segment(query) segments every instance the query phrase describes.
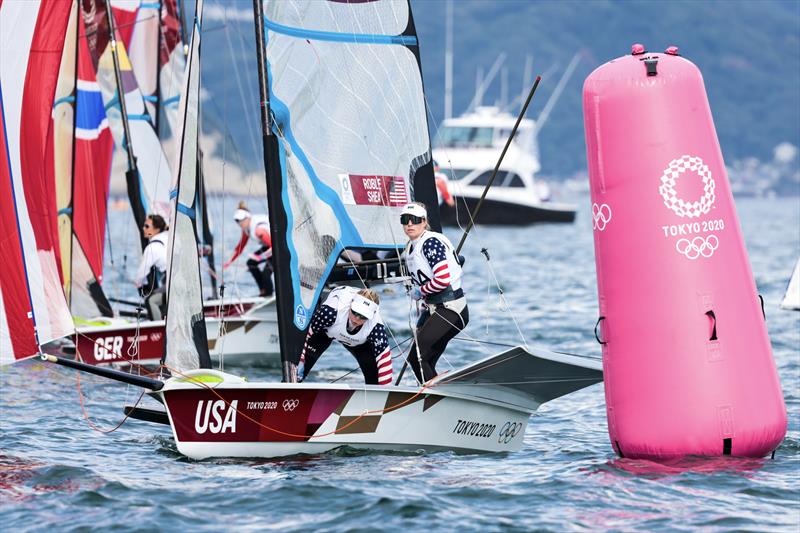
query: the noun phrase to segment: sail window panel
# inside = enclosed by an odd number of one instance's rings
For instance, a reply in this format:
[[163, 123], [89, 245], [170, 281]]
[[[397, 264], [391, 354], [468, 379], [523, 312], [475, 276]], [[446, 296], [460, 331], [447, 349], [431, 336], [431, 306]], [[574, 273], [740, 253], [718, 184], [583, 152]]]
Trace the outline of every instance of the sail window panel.
[[[295, 323], [302, 330], [306, 324], [302, 317], [309, 316], [324, 282], [342, 249], [349, 247], [390, 249], [402, 246], [406, 239], [396, 221], [403, 206], [414, 197], [412, 188], [416, 172], [431, 160], [421, 75], [417, 59], [412, 50], [394, 40], [345, 40], [322, 39], [282, 31], [267, 24], [267, 64], [269, 75], [270, 102], [280, 147], [285, 209], [289, 226], [287, 236], [295, 299]], [[370, 28], [370, 17], [351, 19], [347, 15], [336, 20], [336, 32], [348, 28], [362, 35], [372, 32], [395, 34], [404, 31], [407, 23], [405, 19], [394, 28]], [[319, 2], [300, 6], [307, 13], [329, 8], [352, 14], [352, 8], [381, 9], [384, 4], [402, 8], [401, 13], [407, 17], [407, 4], [376, 2], [366, 5]], [[298, 27], [329, 31], [332, 27], [279, 17], [294, 3], [279, 3], [268, 9], [267, 19]]]
[[336, 34], [363, 35], [400, 35], [405, 31], [409, 20], [409, 12], [407, 0], [381, 0], [361, 2], [349, 2], [345, 0], [332, 0], [308, 2], [307, 0], [277, 0], [267, 2], [265, 6], [265, 16], [267, 25], [276, 24], [290, 28], [302, 29], [307, 31], [328, 32]]
[[[372, 246], [393, 247], [404, 238], [398, 228], [386, 224], [385, 208], [398, 212], [412, 196], [411, 186], [415, 172], [430, 159], [421, 77], [414, 54], [404, 46], [349, 44], [301, 40], [270, 32], [268, 54], [272, 95], [272, 107], [279, 120], [279, 135], [283, 138], [292, 177], [306, 183], [291, 184], [300, 191], [313, 191], [313, 202], [327, 204], [335, 213], [333, 218], [315, 209], [309, 210], [309, 216], [320, 220], [320, 227], [330, 234], [332, 228], [341, 227], [338, 232], [345, 240], [340, 246]], [[367, 195], [367, 202], [359, 198], [357, 187]], [[372, 193], [388, 192], [374, 201]], [[390, 185], [391, 191], [382, 191]]]

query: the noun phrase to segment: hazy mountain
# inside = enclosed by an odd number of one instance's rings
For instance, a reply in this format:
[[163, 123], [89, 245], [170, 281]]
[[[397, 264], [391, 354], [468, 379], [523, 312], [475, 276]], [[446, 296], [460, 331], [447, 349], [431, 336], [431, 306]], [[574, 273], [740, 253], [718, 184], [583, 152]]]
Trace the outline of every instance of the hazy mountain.
[[[651, 51], [663, 51], [668, 45], [677, 45], [682, 55], [696, 64], [703, 73], [722, 148], [728, 165], [750, 157], [765, 163], [773, 160], [775, 147], [782, 143], [800, 147], [800, 1], [787, 1], [580, 1], [454, 0], [454, 115], [464, 111], [474, 95], [477, 70], [488, 71], [500, 54], [505, 52], [509, 100], [522, 92], [523, 74], [527, 54], [533, 55], [533, 72], [544, 76], [528, 116], [537, 118], [572, 56], [580, 52], [580, 60], [540, 135], [543, 174], [564, 177], [586, 169], [581, 97], [583, 81], [591, 71], [611, 59], [629, 53], [631, 44], [641, 42]], [[204, 66], [203, 83], [208, 95], [204, 110], [205, 130], [227, 131], [229, 141], [216, 144], [217, 157], [225, 150], [228, 161], [238, 157], [249, 168], [258, 168], [261, 156], [256, 73], [253, 49], [253, 26], [249, 0], [216, 4], [207, 2], [203, 48]], [[445, 0], [411, 0], [413, 13], [420, 41], [425, 88], [432, 118], [430, 126], [433, 135], [443, 116], [445, 35]], [[483, 104], [499, 103], [501, 86], [499, 74], [484, 95]], [[797, 166], [796, 151], [788, 165]], [[519, 103], [509, 109], [516, 113]]]

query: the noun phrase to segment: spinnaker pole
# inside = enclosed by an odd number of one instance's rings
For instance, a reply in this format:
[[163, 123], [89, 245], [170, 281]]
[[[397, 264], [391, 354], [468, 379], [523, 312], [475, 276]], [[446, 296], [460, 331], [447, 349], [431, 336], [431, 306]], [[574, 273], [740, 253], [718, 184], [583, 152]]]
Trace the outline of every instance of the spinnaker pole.
[[522, 120], [542, 77], [538, 75], [519, 114], [515, 124], [509, 136], [497, 162], [490, 178], [475, 208], [470, 216], [469, 222], [456, 249], [456, 255], [460, 254], [462, 248], [468, 235], [475, 223], [476, 219], [486, 195], [491, 187], [494, 181], [500, 166]]
[[105, 0], [109, 31], [109, 45], [111, 49], [118, 97], [121, 113], [124, 132], [124, 146], [126, 150], [128, 165], [126, 173], [126, 181], [128, 194], [137, 227], [140, 233], [140, 243], [143, 251], [148, 242], [141, 231], [147, 215], [144, 211], [144, 207], [140, 195], [140, 181], [136, 158], [133, 151], [132, 142], [125, 100], [125, 94], [117, 48], [116, 31], [110, 0]]

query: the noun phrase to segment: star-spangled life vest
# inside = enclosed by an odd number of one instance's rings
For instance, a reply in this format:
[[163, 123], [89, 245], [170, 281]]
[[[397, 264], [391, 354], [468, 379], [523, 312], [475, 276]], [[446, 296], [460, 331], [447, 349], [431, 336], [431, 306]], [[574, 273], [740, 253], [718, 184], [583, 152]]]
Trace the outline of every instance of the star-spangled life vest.
[[383, 324], [379, 309], [371, 319], [367, 320], [357, 332], [353, 334], [347, 333], [347, 325], [349, 312], [351, 303], [358, 290], [356, 288], [343, 286], [333, 290], [323, 304], [335, 309], [337, 313], [334, 324], [329, 327], [326, 332], [327, 336], [344, 344], [351, 347], [363, 344], [376, 325]]
[[269, 217], [263, 214], [259, 214], [257, 215], [251, 215], [251, 219], [249, 229], [249, 237], [254, 240], [260, 243], [261, 245], [261, 241], [256, 234], [256, 231], [259, 226], [265, 226], [267, 231], [270, 232]]
[[456, 258], [454, 247], [446, 236], [440, 233], [427, 230], [415, 241], [411, 241], [407, 246], [404, 252], [407, 267], [414, 284], [421, 286], [434, 278], [433, 270], [423, 252], [424, 244], [428, 239], [436, 238], [444, 244], [446, 251], [445, 251], [450, 277], [450, 286], [454, 291], [461, 288], [462, 269]]

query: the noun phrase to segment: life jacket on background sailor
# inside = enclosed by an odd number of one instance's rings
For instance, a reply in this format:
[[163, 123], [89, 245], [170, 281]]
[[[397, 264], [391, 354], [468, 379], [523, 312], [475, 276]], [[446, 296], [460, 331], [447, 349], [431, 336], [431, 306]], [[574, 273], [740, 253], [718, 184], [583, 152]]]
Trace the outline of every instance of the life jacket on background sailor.
[[169, 230], [164, 230], [152, 236], [144, 250], [134, 281], [139, 293], [145, 300], [145, 306], [148, 312], [148, 317], [152, 320], [158, 320], [162, 318], [164, 305], [165, 281], [167, 266], [167, 249], [169, 237]]
[[435, 183], [437, 192], [438, 202], [441, 207], [444, 204], [451, 207], [455, 206], [455, 201], [449, 189], [449, 180], [446, 173], [442, 172], [438, 163], [434, 160], [433, 162]]

